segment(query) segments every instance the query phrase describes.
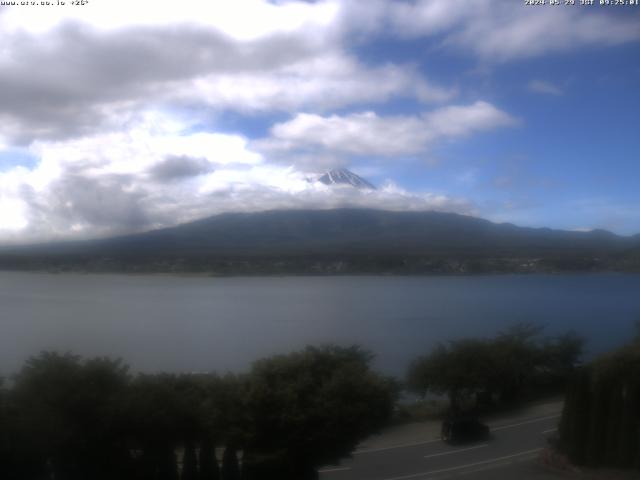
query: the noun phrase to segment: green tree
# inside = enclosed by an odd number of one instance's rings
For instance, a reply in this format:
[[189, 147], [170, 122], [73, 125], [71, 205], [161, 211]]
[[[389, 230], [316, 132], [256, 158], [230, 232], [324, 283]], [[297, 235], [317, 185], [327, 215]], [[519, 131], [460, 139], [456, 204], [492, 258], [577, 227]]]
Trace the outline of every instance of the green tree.
[[439, 344], [431, 353], [416, 360], [410, 366], [408, 376], [408, 386], [414, 391], [423, 395], [428, 392], [448, 396], [452, 412], [457, 413], [463, 409], [463, 405], [477, 400], [483, 392], [490, 392], [497, 382], [495, 377], [498, 367], [489, 342], [478, 339], [466, 339], [443, 344]]
[[218, 463], [215, 454], [214, 443], [209, 436], [205, 436], [202, 441], [199, 453], [199, 480], [220, 480], [220, 472]]
[[583, 465], [586, 461], [586, 456], [587, 440], [589, 436], [589, 425], [591, 405], [591, 370], [585, 367], [576, 371], [571, 380], [567, 389], [563, 411], [559, 426], [560, 442], [560, 446], [567, 454], [572, 462]]
[[578, 374], [583, 375], [588, 371], [588, 378], [575, 378], [569, 389], [560, 427], [560, 447], [574, 462], [595, 467], [607, 466], [616, 467], [640, 467], [640, 343], [635, 340], [628, 345], [616, 351], [598, 358], [586, 369], [579, 370]]
[[391, 415], [395, 397], [394, 385], [390, 380], [375, 373], [370, 369], [371, 354], [355, 346], [347, 348], [329, 346], [321, 348], [309, 347], [302, 351], [273, 357], [256, 362], [249, 376], [246, 409], [250, 417], [251, 430], [245, 449], [247, 459], [268, 458], [281, 470], [278, 478], [297, 480], [317, 478], [317, 466], [333, 463], [350, 454], [361, 440], [383, 426]]
[[237, 450], [234, 445], [230, 444], [224, 450], [221, 475], [223, 480], [240, 480], [240, 469], [238, 459], [238, 454]]
[[248, 431], [248, 418], [244, 401], [247, 389], [247, 379], [242, 376], [228, 374], [222, 377], [215, 375], [208, 375], [204, 384], [204, 393], [202, 407], [202, 419], [203, 439], [213, 443], [214, 438], [222, 445], [234, 444], [235, 445], [243, 443]]
[[571, 376], [579, 365], [584, 351], [584, 338], [573, 331], [555, 337], [546, 339], [542, 343], [540, 347], [539, 361], [536, 362], [536, 370], [534, 373], [535, 387], [539, 389], [544, 389], [561, 390]]
[[185, 445], [183, 459], [183, 467], [182, 471], [181, 480], [198, 480], [198, 464], [196, 450], [193, 441], [187, 441]]
[[534, 374], [540, 369], [545, 360], [540, 343], [540, 337], [543, 327], [529, 323], [518, 323], [497, 336], [492, 343], [495, 354], [496, 373], [498, 393], [502, 402], [511, 403], [518, 400], [524, 392]]
[[12, 397], [17, 409], [16, 417], [20, 423], [20, 434], [29, 439], [31, 457], [36, 463], [49, 465], [56, 477], [62, 480], [88, 477], [100, 480], [119, 476], [126, 479], [129, 456], [121, 437], [118, 407], [128, 383], [128, 367], [118, 360], [99, 358], [83, 361], [75, 355], [46, 352], [29, 360], [16, 377]]
[[156, 375], [140, 375], [133, 381], [129, 390], [126, 405], [126, 415], [128, 426], [128, 434], [132, 447], [142, 452], [141, 468], [148, 476], [155, 472], [161, 479], [170, 479], [177, 478], [175, 451], [178, 447], [193, 441], [193, 437], [199, 433], [200, 400], [197, 382], [190, 377], [165, 374]]
[[570, 333], [549, 339], [540, 338], [541, 328], [527, 323], [516, 325], [492, 339], [469, 338], [439, 344], [428, 354], [417, 358], [410, 366], [407, 376], [407, 383], [410, 389], [422, 395], [428, 392], [448, 396], [451, 410], [455, 414], [464, 409], [477, 408], [483, 403], [496, 399], [508, 404], [519, 400], [531, 390], [553, 388], [560, 390], [577, 364], [582, 352], [582, 338]]

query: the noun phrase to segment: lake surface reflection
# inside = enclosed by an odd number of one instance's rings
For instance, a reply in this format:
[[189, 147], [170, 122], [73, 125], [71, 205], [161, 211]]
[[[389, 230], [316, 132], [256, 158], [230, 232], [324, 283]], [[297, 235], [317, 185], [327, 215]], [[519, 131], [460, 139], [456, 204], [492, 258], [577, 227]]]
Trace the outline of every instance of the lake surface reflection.
[[27, 357], [44, 349], [67, 350], [87, 356], [106, 355], [123, 357], [136, 371], [242, 371], [255, 359], [276, 353], [282, 353], [311, 344], [332, 342], [344, 345], [358, 343], [376, 353], [376, 366], [387, 373], [402, 375], [412, 358], [429, 350], [436, 342], [465, 336], [492, 335], [518, 321], [542, 322], [550, 335], [572, 328], [587, 337], [590, 355], [619, 345], [632, 335], [634, 321], [640, 319], [640, 275], [607, 274], [589, 275], [525, 275], [438, 277], [300, 277], [208, 278], [196, 277], [51, 274], [0, 272], [0, 376], [15, 372]]

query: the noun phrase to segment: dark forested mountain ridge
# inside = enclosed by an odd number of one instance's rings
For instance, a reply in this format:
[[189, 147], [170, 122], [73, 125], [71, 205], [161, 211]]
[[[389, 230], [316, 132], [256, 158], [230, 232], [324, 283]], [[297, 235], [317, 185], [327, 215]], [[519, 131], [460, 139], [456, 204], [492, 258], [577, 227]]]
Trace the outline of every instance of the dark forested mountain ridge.
[[585, 232], [527, 228], [504, 223], [500, 224], [469, 216], [431, 211], [407, 212], [347, 208], [330, 210], [279, 210], [249, 213], [226, 213], [175, 227], [115, 238], [13, 247], [0, 250], [0, 268], [85, 268], [91, 270], [209, 271], [223, 273], [442, 273], [579, 270], [640, 270], [640, 237], [624, 237], [602, 230]]

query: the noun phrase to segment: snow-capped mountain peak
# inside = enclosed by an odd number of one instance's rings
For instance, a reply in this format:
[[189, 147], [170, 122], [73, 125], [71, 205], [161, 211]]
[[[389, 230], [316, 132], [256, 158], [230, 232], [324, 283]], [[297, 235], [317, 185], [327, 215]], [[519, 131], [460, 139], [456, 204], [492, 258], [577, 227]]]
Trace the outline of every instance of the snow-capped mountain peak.
[[318, 180], [327, 185], [350, 185], [356, 188], [369, 189], [374, 190], [377, 188], [364, 179], [347, 169], [342, 168], [338, 169], [332, 169], [323, 174]]

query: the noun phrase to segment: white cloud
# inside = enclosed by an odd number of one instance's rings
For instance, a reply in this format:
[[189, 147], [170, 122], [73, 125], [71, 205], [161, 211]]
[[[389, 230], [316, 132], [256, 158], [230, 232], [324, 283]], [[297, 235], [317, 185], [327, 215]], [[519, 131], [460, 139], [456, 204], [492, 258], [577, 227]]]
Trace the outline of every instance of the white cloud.
[[211, 108], [215, 111], [228, 110], [244, 112], [290, 112], [300, 109], [322, 111], [362, 103], [383, 103], [394, 97], [406, 97], [425, 102], [449, 100], [456, 90], [434, 85], [423, 78], [415, 67], [403, 65], [365, 65], [344, 49], [350, 31], [357, 31], [360, 20], [349, 16], [356, 8], [348, 2], [268, 2], [264, 0], [243, 0], [235, 2], [207, 2], [195, 0], [162, 4], [145, 0], [132, 2], [95, 0], [85, 7], [69, 8], [6, 7], [0, 21], [3, 42], [0, 48], [0, 120], [4, 126], [2, 143], [27, 145], [35, 139], [47, 140], [72, 138], [117, 128], [118, 118], [127, 113], [163, 106]]
[[327, 116], [303, 113], [296, 115], [292, 120], [275, 125], [271, 130], [271, 137], [256, 143], [257, 148], [262, 149], [266, 154], [291, 153], [310, 151], [348, 155], [391, 156], [411, 155], [423, 152], [430, 146], [440, 140], [467, 136], [479, 132], [517, 124], [517, 120], [505, 112], [486, 102], [479, 101], [469, 105], [445, 107], [416, 116], [394, 116], [382, 117], [373, 112], [356, 113], [344, 116], [335, 115]]
[[394, 97], [414, 98], [424, 102], [440, 102], [448, 100], [455, 96], [455, 90], [431, 84], [410, 66], [387, 65], [376, 67], [365, 67], [354, 59], [338, 51], [334, 51], [301, 60], [267, 72], [259, 72], [203, 75], [184, 87], [184, 99], [196, 98], [214, 107], [248, 111], [294, 111], [301, 108], [310, 108], [325, 110], [363, 103], [383, 103]]
[[518, 3], [492, 0], [421, 0], [409, 2], [334, 0], [269, 2], [265, 0], [240, 0], [232, 2], [208, 2], [197, 0], [158, 3], [152, 1], [94, 0], [84, 7], [4, 7], [0, 19], [3, 41], [0, 47], [0, 120], [4, 126], [0, 145], [27, 145], [35, 139], [46, 140], [72, 138], [117, 128], [117, 119], [125, 113], [164, 106], [185, 106], [245, 112], [324, 112], [353, 105], [382, 103], [398, 96], [436, 103], [453, 98], [456, 89], [431, 84], [417, 69], [404, 65], [372, 65], [364, 63], [346, 48], [387, 32], [406, 37], [425, 36], [493, 61], [512, 60], [550, 52], [592, 46], [613, 45], [640, 38], [640, 24], [633, 18], [610, 14], [601, 9], [569, 8], [527, 8]]
[[485, 9], [489, 2], [480, 0], [449, 0], [445, 1], [437, 0], [420, 0], [413, 2], [400, 2], [388, 4], [390, 21], [396, 32], [404, 36], [435, 35], [454, 27], [474, 14], [473, 10]]
[[12, 232], [22, 230], [28, 226], [28, 222], [26, 216], [26, 205], [18, 199], [2, 193], [0, 196], [0, 235], [4, 232]]
[[34, 168], [16, 167], [0, 173], [0, 242], [40, 240], [56, 238], [78, 238], [120, 234], [168, 226], [227, 211], [255, 211], [282, 208], [329, 208], [346, 206], [381, 208], [393, 210], [416, 210], [433, 209], [469, 212], [472, 207], [467, 201], [429, 193], [414, 194], [392, 186], [386, 186], [375, 192], [367, 192], [348, 187], [331, 187], [309, 180], [304, 172], [290, 166], [268, 164], [259, 153], [252, 151], [246, 139], [240, 135], [212, 132], [190, 132], [190, 126], [156, 112], [146, 112], [117, 133], [102, 133], [80, 139], [61, 141], [40, 141], [33, 144], [29, 151], [40, 160]]
[[539, 80], [531, 80], [527, 86], [529, 90], [535, 93], [545, 94], [550, 95], [554, 95], [558, 96], [563, 94], [563, 90], [557, 86], [547, 81]]
[[488, 61], [508, 61], [537, 56], [552, 52], [565, 52], [587, 47], [598, 47], [616, 45], [640, 39], [640, 23], [634, 15], [620, 15], [610, 9], [565, 7], [525, 7], [522, 3], [508, 0], [418, 0], [413, 2], [388, 2], [387, 6], [392, 30], [398, 35], [405, 37], [427, 37], [444, 36], [444, 45], [471, 52]]
[[193, 24], [217, 29], [228, 36], [240, 40], [251, 40], [280, 32], [291, 32], [303, 29], [324, 28], [331, 25], [335, 21], [340, 9], [339, 2], [327, 1], [314, 3], [298, 1], [276, 3], [260, 0], [235, 0], [231, 2], [211, 2], [204, 0], [183, 0], [179, 2], [159, 2], [152, 0], [137, 0], [133, 2], [125, 0], [92, 0], [79, 8], [68, 5], [61, 8], [44, 8], [29, 6], [7, 8], [0, 17], [0, 28], [9, 31], [24, 31], [37, 34], [50, 31], [64, 22], [75, 22], [84, 24], [103, 31], [124, 29], [132, 25], [147, 26], [186, 24]]

